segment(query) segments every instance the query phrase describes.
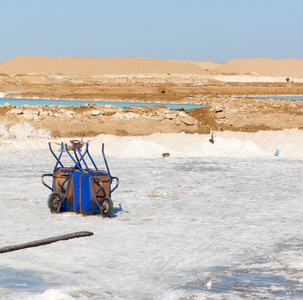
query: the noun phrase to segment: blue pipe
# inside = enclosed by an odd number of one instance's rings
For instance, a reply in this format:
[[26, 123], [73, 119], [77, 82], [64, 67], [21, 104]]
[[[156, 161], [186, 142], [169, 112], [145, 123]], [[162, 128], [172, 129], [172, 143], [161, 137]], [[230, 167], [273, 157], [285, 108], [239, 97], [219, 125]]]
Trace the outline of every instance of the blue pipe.
[[110, 176], [111, 176], [107, 161], [105, 156], [104, 149], [104, 143], [102, 143], [102, 153], [103, 157], [106, 167], [107, 171], [109, 175]]
[[56, 171], [58, 165], [59, 163], [61, 167], [64, 167], [60, 160], [62, 156], [63, 152], [63, 141], [61, 144], [61, 151], [59, 157], [56, 156], [52, 149], [51, 144], [49, 141], [49, 148], [54, 157], [55, 157], [56, 161], [56, 162], [53, 173]]

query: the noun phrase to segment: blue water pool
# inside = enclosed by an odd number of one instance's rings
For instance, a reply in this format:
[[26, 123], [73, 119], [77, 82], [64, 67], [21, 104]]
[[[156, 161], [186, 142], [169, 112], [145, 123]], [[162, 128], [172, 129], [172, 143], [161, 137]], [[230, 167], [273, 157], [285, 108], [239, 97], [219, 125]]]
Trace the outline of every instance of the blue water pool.
[[49, 106], [53, 104], [56, 105], [75, 106], [79, 106], [83, 105], [87, 103], [91, 104], [104, 105], [113, 105], [117, 107], [129, 107], [132, 105], [139, 106], [143, 106], [147, 107], [159, 105], [164, 105], [169, 108], [175, 109], [180, 108], [189, 109], [203, 107], [206, 105], [189, 104], [181, 103], [157, 103], [153, 102], [149, 103], [137, 102], [121, 102], [115, 101], [81, 100], [65, 100], [43, 99], [32, 99], [0, 98], [0, 105], [7, 103], [17, 106], [23, 105], [27, 104], [33, 106], [40, 104], [41, 105], [47, 105]]
[[303, 99], [303, 95], [298, 96], [294, 95], [281, 96], [277, 96], [271, 95], [273, 96], [250, 96], [251, 98], [266, 99], [270, 99], [285, 100], [289, 100], [302, 101]]

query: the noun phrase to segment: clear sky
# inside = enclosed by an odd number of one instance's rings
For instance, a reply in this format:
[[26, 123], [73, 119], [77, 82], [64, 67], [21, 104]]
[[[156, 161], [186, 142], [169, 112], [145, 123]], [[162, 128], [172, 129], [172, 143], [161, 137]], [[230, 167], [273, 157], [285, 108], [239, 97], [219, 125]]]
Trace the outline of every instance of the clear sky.
[[18, 55], [49, 56], [57, 57], [66, 56], [114, 58], [118, 57], [136, 57], [187, 60], [212, 60], [218, 62], [224, 62], [234, 58], [270, 57], [275, 59], [295, 57], [303, 60], [303, 0], [158, 0], [41, 0], [1, 0], [0, 5], [0, 61], [6, 61]]

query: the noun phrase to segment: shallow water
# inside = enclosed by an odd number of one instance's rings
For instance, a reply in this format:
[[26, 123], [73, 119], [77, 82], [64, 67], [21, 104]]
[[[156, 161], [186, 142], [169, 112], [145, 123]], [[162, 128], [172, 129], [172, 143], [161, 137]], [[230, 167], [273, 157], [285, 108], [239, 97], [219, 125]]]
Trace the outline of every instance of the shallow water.
[[129, 107], [133, 105], [138, 106], [142, 106], [147, 107], [159, 105], [164, 105], [169, 108], [175, 109], [180, 108], [189, 109], [206, 106], [204, 105], [200, 105], [181, 103], [158, 103], [154, 102], [150, 103], [142, 102], [124, 102], [112, 101], [90, 100], [69, 100], [47, 99], [36, 99], [4, 98], [0, 98], [0, 105], [4, 105], [5, 103], [9, 103], [13, 105], [18, 106], [27, 104], [33, 106], [40, 104], [41, 105], [47, 105], [49, 106], [53, 104], [55, 105], [76, 106], [80, 106], [89, 103], [89, 104], [106, 105], [112, 105], [116, 107]]
[[251, 96], [252, 98], [265, 99], [272, 99], [283, 100], [287, 100], [302, 101], [303, 99], [303, 95], [298, 96], [296, 95], [277, 96], [273, 95], [268, 95], [270, 96]]

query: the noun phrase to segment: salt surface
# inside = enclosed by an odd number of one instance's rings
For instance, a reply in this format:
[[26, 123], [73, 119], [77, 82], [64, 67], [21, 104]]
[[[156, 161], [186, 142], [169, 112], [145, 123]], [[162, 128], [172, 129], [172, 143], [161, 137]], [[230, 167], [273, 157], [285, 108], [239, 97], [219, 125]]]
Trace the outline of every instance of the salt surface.
[[[103, 219], [97, 216], [85, 217], [72, 213], [53, 215], [49, 212], [46, 201], [49, 191], [40, 182], [41, 175], [52, 171], [54, 160], [47, 148], [49, 139], [36, 139], [30, 138], [2, 140], [0, 146], [1, 153], [0, 176], [0, 200], [3, 213], [0, 221], [2, 246], [12, 245], [72, 232], [86, 230], [94, 232], [93, 236], [2, 254], [1, 268], [31, 271], [38, 278], [47, 283], [47, 290], [39, 293], [32, 287], [11, 289], [2, 285], [0, 276], [1, 293], [8, 299], [175, 299], [190, 297], [217, 299], [268, 298], [283, 299], [300, 298], [303, 289], [302, 228], [302, 202], [303, 182], [301, 143], [303, 133], [299, 129], [279, 132], [262, 132], [251, 134], [225, 132], [215, 135], [215, 144], [209, 143], [208, 136], [179, 134], [156, 134], [146, 137], [121, 137], [102, 135], [91, 139], [90, 146], [97, 164], [101, 164], [101, 142], [105, 142], [105, 147], [111, 172], [120, 178], [120, 188], [113, 193], [114, 209], [113, 219]], [[160, 155], [164, 152], [171, 152], [171, 157], [163, 159]], [[280, 157], [274, 157], [276, 148], [280, 148]]]

